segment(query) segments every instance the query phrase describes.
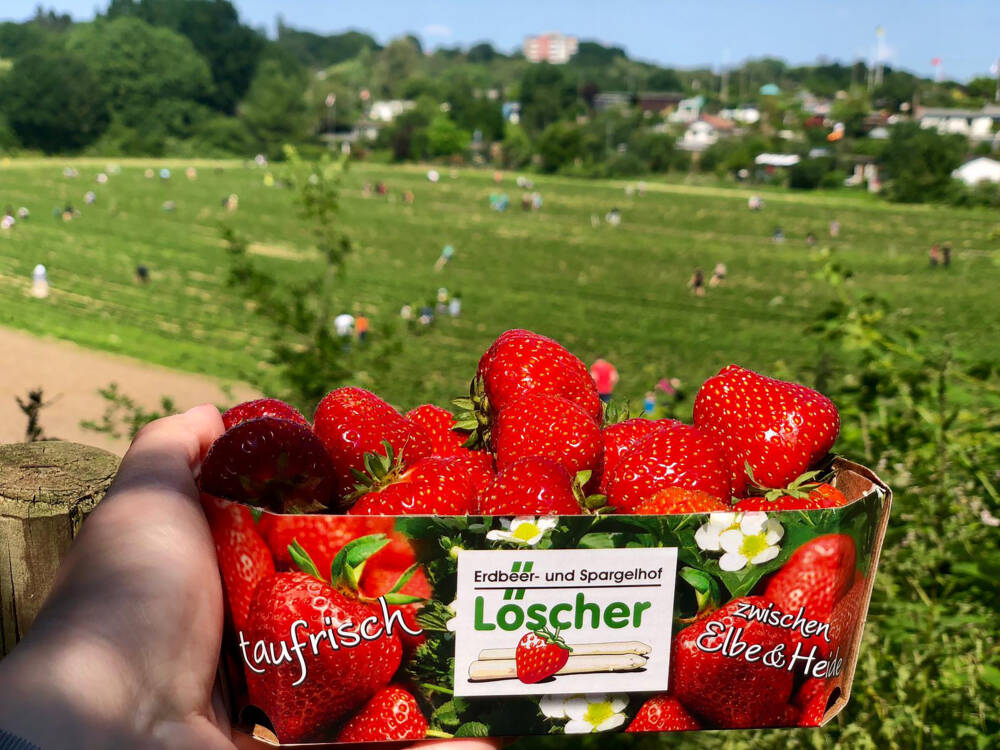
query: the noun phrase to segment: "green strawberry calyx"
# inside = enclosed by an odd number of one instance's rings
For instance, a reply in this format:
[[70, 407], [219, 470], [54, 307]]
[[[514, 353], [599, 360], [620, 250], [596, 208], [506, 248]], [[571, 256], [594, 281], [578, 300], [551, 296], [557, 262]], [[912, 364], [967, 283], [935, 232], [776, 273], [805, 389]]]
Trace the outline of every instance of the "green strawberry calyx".
[[784, 497], [789, 497], [797, 499], [807, 499], [811, 493], [822, 485], [824, 481], [813, 481], [820, 475], [821, 471], [809, 471], [802, 474], [792, 481], [786, 488], [768, 488], [756, 480], [749, 462], [745, 462], [745, 471], [749, 480], [748, 487], [750, 495], [760, 497], [770, 501], [777, 501]]
[[383, 440], [382, 445], [385, 453], [366, 452], [363, 457], [364, 471], [351, 467], [351, 471], [356, 480], [354, 487], [348, 498], [352, 503], [367, 493], [380, 490], [396, 481], [406, 468], [403, 459], [402, 450], [397, 456], [388, 440]]
[[544, 641], [547, 645], [555, 645], [571, 653], [573, 652], [573, 648], [566, 643], [564, 639], [560, 636], [560, 630], [551, 631], [544, 626], [530, 629], [535, 635]]
[[574, 476], [572, 484], [572, 489], [574, 497], [582, 510], [586, 513], [595, 514], [604, 514], [613, 512], [613, 507], [608, 505], [606, 496], [601, 494], [595, 494], [587, 495], [585, 491], [585, 487], [592, 477], [593, 473], [591, 470], [581, 470]]
[[458, 432], [469, 434], [463, 446], [470, 449], [482, 449], [489, 445], [491, 433], [490, 405], [481, 379], [478, 375], [470, 382], [469, 396], [455, 399], [451, 402], [459, 411], [456, 417], [456, 423], [452, 429]]
[[289, 546], [289, 553], [300, 570], [348, 594], [353, 598], [370, 603], [382, 598], [389, 605], [401, 605], [425, 601], [422, 597], [405, 594], [400, 591], [412, 578], [419, 566], [415, 563], [402, 573], [389, 591], [380, 596], [370, 597], [360, 592], [360, 581], [368, 560], [389, 543], [389, 538], [384, 534], [379, 533], [357, 538], [343, 547], [332, 560], [329, 579], [324, 578], [306, 550], [295, 539]]
[[693, 587], [697, 606], [697, 610], [693, 616], [688, 618], [679, 618], [679, 622], [688, 624], [696, 621], [718, 608], [720, 600], [720, 593], [718, 584], [714, 577], [703, 571], [692, 567], [684, 567], [678, 572], [678, 576]]

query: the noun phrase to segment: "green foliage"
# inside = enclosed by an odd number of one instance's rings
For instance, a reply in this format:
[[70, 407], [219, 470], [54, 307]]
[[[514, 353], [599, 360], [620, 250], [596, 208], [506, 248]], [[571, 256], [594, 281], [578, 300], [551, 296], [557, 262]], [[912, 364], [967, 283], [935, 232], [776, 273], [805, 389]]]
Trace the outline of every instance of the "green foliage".
[[833, 159], [828, 157], [804, 159], [789, 169], [789, 188], [811, 190], [822, 186], [826, 177], [831, 171], [835, 163]]
[[467, 131], [460, 129], [456, 123], [446, 114], [440, 112], [430, 123], [427, 129], [427, 154], [432, 157], [456, 155], [464, 153], [468, 148], [470, 141], [470, 135]]
[[127, 153], [158, 153], [170, 136], [183, 137], [191, 134], [193, 122], [199, 119], [197, 100], [205, 97], [211, 89], [211, 78], [208, 66], [185, 37], [167, 29], [153, 27], [135, 18], [123, 18], [113, 21], [100, 21], [75, 27], [67, 41], [67, 48], [86, 60], [97, 82], [96, 91], [108, 104], [116, 129], [130, 131], [115, 138]]
[[79, 150], [97, 139], [108, 123], [107, 109], [97, 79], [82, 56], [46, 47], [26, 54], [18, 58], [12, 71], [0, 81], [0, 106], [9, 125], [22, 145], [50, 153]]
[[176, 405], [170, 396], [161, 396], [159, 408], [150, 410], [137, 403], [133, 398], [120, 391], [117, 383], [110, 383], [107, 387], [97, 390], [105, 402], [105, 410], [99, 420], [81, 420], [80, 425], [85, 429], [109, 435], [114, 438], [126, 437], [131, 441], [142, 427], [154, 420], [177, 413]]
[[560, 120], [566, 119], [574, 113], [577, 96], [574, 84], [563, 72], [560, 67], [546, 63], [539, 63], [527, 67], [520, 81], [521, 125], [530, 132], [540, 132], [550, 125]]
[[963, 137], [955, 135], [940, 135], [933, 129], [922, 128], [916, 123], [901, 123], [893, 127], [883, 155], [883, 161], [891, 179], [888, 189], [889, 199], [900, 202], [917, 202], [941, 200], [946, 198], [951, 184], [951, 172], [960, 165], [967, 144]]
[[337, 34], [323, 35], [291, 28], [279, 20], [277, 40], [277, 44], [291, 54], [301, 65], [316, 68], [325, 68], [340, 62], [356, 57], [364, 50], [378, 51], [382, 48], [371, 35], [353, 30]]
[[253, 137], [257, 147], [273, 158], [281, 155], [282, 146], [287, 143], [297, 143], [305, 138], [308, 127], [308, 109], [305, 97], [306, 82], [302, 76], [288, 73], [277, 60], [265, 60], [260, 65], [241, 108], [240, 116]]
[[580, 129], [574, 125], [563, 122], [554, 122], [544, 129], [538, 140], [537, 151], [541, 161], [541, 169], [546, 172], [554, 172], [573, 163], [581, 154], [582, 137]]
[[413, 75], [418, 68], [421, 56], [419, 45], [415, 40], [409, 37], [404, 37], [392, 41], [388, 46], [377, 54], [373, 72], [374, 86], [374, 94], [379, 98], [390, 98], [398, 96], [404, 81]]

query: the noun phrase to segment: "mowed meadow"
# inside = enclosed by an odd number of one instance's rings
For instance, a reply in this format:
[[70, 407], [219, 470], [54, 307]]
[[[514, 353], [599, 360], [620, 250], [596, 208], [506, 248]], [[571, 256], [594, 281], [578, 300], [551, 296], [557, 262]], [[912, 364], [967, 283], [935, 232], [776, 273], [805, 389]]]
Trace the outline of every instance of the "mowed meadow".
[[[539, 212], [522, 211], [513, 173], [496, 186], [489, 171], [442, 169], [439, 183], [428, 182], [425, 168], [353, 164], [343, 179], [340, 218], [355, 247], [329, 309], [368, 316], [374, 337], [394, 331], [404, 344], [392, 371], [359, 379], [403, 409], [427, 400], [443, 403], [465, 390], [481, 351], [506, 327], [527, 327], [557, 338], [588, 363], [599, 356], [615, 362], [622, 376], [619, 393], [636, 403], [662, 376], [678, 377], [690, 388], [730, 361], [775, 373], [801, 369], [819, 356], [822, 347], [804, 331], [835, 294], [819, 272], [830, 258], [853, 271], [852, 286], [877, 293], [932, 340], [949, 340], [957, 357], [967, 362], [999, 360], [1000, 215], [991, 211], [892, 205], [869, 196], [844, 193], [825, 195], [763, 190], [764, 211], [747, 211], [748, 190], [648, 181], [645, 195], [627, 195], [621, 182], [532, 177], [545, 202]], [[0, 234], [0, 324], [184, 370], [267, 385], [269, 336], [245, 299], [226, 285], [229, 261], [219, 228], [226, 223], [249, 240], [252, 255], [276, 280], [317, 278], [322, 266], [290, 191], [280, 187], [281, 164], [269, 170], [233, 162], [128, 161], [102, 185], [95, 179], [108, 162], [101, 160], [13, 160], [0, 165], [0, 207], [29, 207], [32, 216]], [[399, 318], [400, 306], [428, 304], [441, 286], [462, 297], [462, 315], [456, 319], [442, 317], [417, 336]], [[729, 269], [726, 282], [697, 299], [686, 286], [696, 266], [708, 276], [719, 261]], [[952, 268], [929, 269], [926, 252], [933, 241], [953, 244]], [[28, 296], [34, 264], [47, 266], [52, 293], [45, 301]], [[506, 191], [512, 203], [504, 214], [490, 209], [489, 195]], [[439, 273], [433, 266], [445, 244], [455, 247], [455, 258]], [[81, 216], [66, 223], [54, 215], [69, 202]], [[622, 225], [611, 228], [602, 219], [613, 206], [621, 210]], [[171, 168], [171, 179], [145, 178], [145, 168]], [[363, 195], [363, 185], [382, 181], [388, 195]], [[134, 278], [139, 263], [149, 267], [150, 283], [141, 286]], [[235, 192], [239, 209], [228, 213], [222, 200]], [[827, 225], [836, 218], [841, 226], [840, 238], [830, 239]], [[770, 237], [779, 225], [787, 239], [778, 245]], [[79, 170], [76, 179], [62, 175], [67, 165]], [[97, 195], [93, 206], [83, 202], [88, 189]], [[185, 177], [187, 166], [197, 167], [197, 179]], [[407, 189], [416, 197], [410, 206], [401, 197]], [[804, 241], [810, 231], [818, 238], [813, 248]], [[265, 184], [270, 170], [280, 185]]]

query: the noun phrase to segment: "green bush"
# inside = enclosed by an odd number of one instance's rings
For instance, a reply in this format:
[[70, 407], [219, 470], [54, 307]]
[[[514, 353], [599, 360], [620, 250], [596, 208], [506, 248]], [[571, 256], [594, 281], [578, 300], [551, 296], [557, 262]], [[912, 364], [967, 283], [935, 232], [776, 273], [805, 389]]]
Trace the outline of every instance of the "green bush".
[[538, 140], [536, 150], [541, 160], [541, 169], [546, 172], [555, 172], [561, 168], [570, 164], [580, 156], [582, 138], [580, 131], [577, 127], [571, 124], [562, 122], [556, 122], [545, 128]]

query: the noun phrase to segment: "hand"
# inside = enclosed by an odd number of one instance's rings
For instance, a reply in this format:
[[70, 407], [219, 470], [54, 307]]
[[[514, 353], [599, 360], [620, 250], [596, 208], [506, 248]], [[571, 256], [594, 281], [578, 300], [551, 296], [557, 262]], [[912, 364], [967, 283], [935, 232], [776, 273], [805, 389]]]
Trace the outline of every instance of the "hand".
[[[85, 524], [63, 563], [48, 599], [25, 640], [0, 665], [0, 727], [46, 750], [65, 748], [131, 748], [231, 750], [235, 747], [225, 708], [215, 687], [223, 624], [223, 598], [212, 539], [199, 503], [194, 474], [213, 440], [224, 430], [221, 418], [214, 406], [204, 406], [150, 423], [137, 436], [123, 460], [112, 488]], [[465, 742], [447, 746], [452, 750], [480, 750], [496, 747], [492, 742]], [[251, 739], [239, 738], [240, 748], [256, 746]]]

